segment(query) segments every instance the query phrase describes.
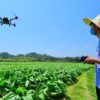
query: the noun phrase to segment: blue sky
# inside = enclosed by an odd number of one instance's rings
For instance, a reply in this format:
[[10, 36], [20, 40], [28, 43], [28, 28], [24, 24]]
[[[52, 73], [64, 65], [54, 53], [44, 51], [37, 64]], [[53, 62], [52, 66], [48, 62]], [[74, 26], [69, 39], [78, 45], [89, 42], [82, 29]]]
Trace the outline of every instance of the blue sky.
[[58, 57], [73, 56], [77, 56], [86, 55], [95, 56], [96, 54], [96, 50], [98, 42], [98, 39], [94, 36], [91, 35], [89, 31], [90, 27], [86, 25], [81, 20], [85, 17], [93, 18], [99, 14], [100, 14], [100, 1], [94, 0], [43, 0], [9, 0], [11, 1], [5, 0], [1, 0], [0, 12], [0, 16], [2, 17], [6, 16], [10, 18], [11, 18], [15, 15], [18, 15], [20, 18], [16, 22], [17, 26], [14, 28], [15, 27], [10, 27], [6, 25], [0, 26], [0, 52], [8, 52], [12, 54], [25, 54], [31, 52], [36, 52], [42, 54], [47, 54]]

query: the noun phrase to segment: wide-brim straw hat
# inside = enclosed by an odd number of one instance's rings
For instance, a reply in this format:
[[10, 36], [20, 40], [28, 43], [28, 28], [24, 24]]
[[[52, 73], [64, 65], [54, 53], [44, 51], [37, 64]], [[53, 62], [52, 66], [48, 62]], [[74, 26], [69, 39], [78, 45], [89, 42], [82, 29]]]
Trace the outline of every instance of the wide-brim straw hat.
[[100, 15], [97, 16], [93, 19], [85, 18], [83, 19], [84, 23], [85, 23], [90, 26], [91, 26], [92, 23], [96, 25], [96, 26], [100, 28]]

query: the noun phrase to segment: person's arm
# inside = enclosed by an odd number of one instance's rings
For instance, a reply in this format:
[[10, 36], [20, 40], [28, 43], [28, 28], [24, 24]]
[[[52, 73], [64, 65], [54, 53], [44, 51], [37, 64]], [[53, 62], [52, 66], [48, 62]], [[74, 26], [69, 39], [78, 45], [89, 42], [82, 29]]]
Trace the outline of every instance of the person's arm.
[[100, 59], [95, 59], [95, 63], [100, 64]]
[[92, 57], [87, 57], [84, 61], [84, 63], [89, 63], [87, 64], [95, 63], [100, 64], [100, 59], [99, 59]]

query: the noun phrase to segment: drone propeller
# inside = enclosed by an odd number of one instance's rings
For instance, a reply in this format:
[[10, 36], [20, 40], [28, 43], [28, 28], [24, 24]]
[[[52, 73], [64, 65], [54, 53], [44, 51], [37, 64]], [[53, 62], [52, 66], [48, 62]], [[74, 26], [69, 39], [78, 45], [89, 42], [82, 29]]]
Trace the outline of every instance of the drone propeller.
[[17, 16], [15, 16], [16, 21], [19, 17]]
[[16, 24], [13, 24], [14, 27], [16, 27]]

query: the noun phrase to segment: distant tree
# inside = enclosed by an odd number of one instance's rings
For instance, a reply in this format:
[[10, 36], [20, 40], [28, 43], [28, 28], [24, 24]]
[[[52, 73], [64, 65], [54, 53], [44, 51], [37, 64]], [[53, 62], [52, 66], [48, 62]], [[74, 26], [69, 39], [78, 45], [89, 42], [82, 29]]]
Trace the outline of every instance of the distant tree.
[[2, 52], [1, 54], [0, 52], [0, 58], [11, 58], [15, 56], [13, 55], [12, 55], [6, 52]]
[[19, 57], [23, 57], [25, 55], [21, 54], [19, 54], [15, 56]]

